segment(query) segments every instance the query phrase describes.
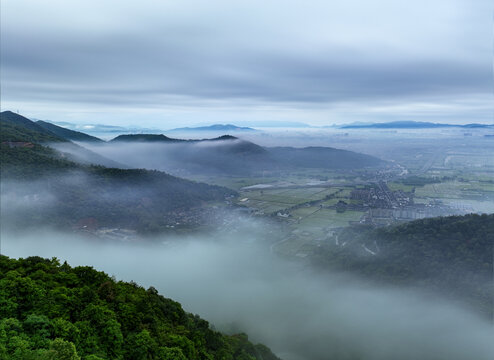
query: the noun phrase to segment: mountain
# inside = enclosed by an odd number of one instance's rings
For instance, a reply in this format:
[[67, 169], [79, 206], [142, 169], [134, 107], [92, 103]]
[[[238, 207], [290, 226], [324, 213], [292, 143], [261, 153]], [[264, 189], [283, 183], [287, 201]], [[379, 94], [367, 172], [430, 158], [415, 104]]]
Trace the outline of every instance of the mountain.
[[[185, 140], [170, 138], [164, 135], [142, 134], [120, 135], [108, 143], [113, 144], [125, 142], [136, 144], [131, 156], [120, 154], [121, 158], [114, 158], [133, 166], [141, 166], [138, 164], [148, 164], [148, 167], [178, 174], [188, 173], [203, 174], [219, 173], [230, 175], [249, 175], [265, 171], [293, 170], [307, 168], [346, 169], [384, 166], [385, 162], [374, 157], [345, 150], [323, 147], [294, 148], [290, 147], [263, 147], [251, 142], [230, 135], [226, 135], [211, 139], [193, 140]], [[111, 153], [118, 157], [117, 151], [112, 151]]]
[[[47, 153], [51, 153], [48, 149], [44, 149], [40, 144], [49, 144], [51, 148], [55, 148], [62, 152], [65, 160], [71, 160], [78, 163], [99, 165], [115, 167], [126, 167], [116, 162], [108, 159], [72, 142], [63, 136], [54, 133], [50, 130], [20, 115], [9, 111], [0, 113], [0, 140], [2, 144], [10, 148], [31, 147], [36, 147], [36, 154]], [[6, 150], [7, 154], [11, 152]]]
[[494, 285], [493, 253], [494, 249], [494, 215], [472, 215], [432, 218], [413, 221], [399, 226], [375, 229], [361, 226], [343, 229], [338, 235], [338, 244], [347, 244], [343, 246], [335, 245], [335, 241], [327, 241], [313, 255], [313, 262], [320, 267], [336, 271], [346, 271], [355, 273], [386, 284], [405, 285], [413, 285], [439, 292], [444, 295], [467, 303], [480, 312], [489, 316], [493, 315]]
[[73, 150], [77, 145], [53, 135], [49, 135], [45, 129], [34, 123], [12, 117], [8, 113], [8, 121], [2, 119], [0, 165], [2, 185], [2, 223], [21, 229], [28, 227], [51, 226], [64, 228], [83, 229], [86, 223], [91, 222], [93, 228], [125, 228], [144, 233], [164, 231], [179, 222], [184, 227], [193, 226], [204, 223], [203, 218], [208, 215], [207, 211], [202, 211], [203, 204], [210, 202], [223, 202], [226, 197], [234, 196], [235, 192], [225, 188], [184, 180], [159, 171], [154, 171], [112, 168], [82, 164], [75, 161], [73, 157], [45, 145], [46, 140], [56, 148], [60, 146], [69, 147]]
[[0, 113], [0, 138], [2, 142], [9, 141], [17, 142], [21, 141], [28, 142], [66, 142], [67, 140], [59, 136], [26, 118], [20, 115], [10, 111], [4, 111]]
[[244, 126], [250, 127], [269, 128], [309, 128], [313, 126], [305, 123], [293, 121], [288, 121], [266, 120], [259, 120], [257, 121], [243, 121], [237, 122]]
[[55, 134], [64, 139], [73, 141], [88, 142], [102, 142], [103, 140], [93, 136], [91, 136], [81, 132], [68, 129], [54, 124], [40, 120], [37, 120], [36, 124]]
[[494, 127], [494, 125], [484, 124], [470, 124], [460, 125], [450, 124], [434, 123], [426, 122], [404, 121], [394, 121], [396, 122], [360, 124], [354, 124], [346, 125], [339, 127], [342, 129], [420, 129], [441, 128], [448, 127], [471, 128], [490, 128]]
[[247, 132], [253, 132], [258, 130], [248, 127], [240, 127], [230, 124], [214, 124], [214, 125], [198, 127], [189, 127], [177, 128], [166, 131], [168, 132]]
[[15, 260], [0, 255], [0, 288], [2, 292], [0, 314], [0, 359], [40, 359], [94, 360], [113, 359], [130, 360], [137, 359], [190, 360], [209, 359], [253, 360], [280, 360], [265, 345], [251, 343], [246, 334], [225, 335], [212, 329], [209, 323], [198, 316], [185, 312], [178, 302], [162, 297], [153, 286], [146, 289], [134, 283], [118, 281], [106, 274], [87, 266], [71, 267], [66, 263], [61, 264], [56, 258], [48, 259], [33, 257]]
[[111, 140], [111, 142], [177, 142], [188, 141], [186, 140], [176, 139], [170, 138], [162, 134], [127, 134], [123, 135], [120, 135]]

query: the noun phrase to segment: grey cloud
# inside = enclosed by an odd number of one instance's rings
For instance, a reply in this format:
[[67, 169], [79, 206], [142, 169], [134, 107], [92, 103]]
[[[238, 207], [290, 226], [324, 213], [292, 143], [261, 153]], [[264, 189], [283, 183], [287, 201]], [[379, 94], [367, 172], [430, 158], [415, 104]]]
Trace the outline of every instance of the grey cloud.
[[30, 1], [19, 1], [20, 5], [2, 5], [2, 87], [4, 99], [14, 102], [33, 101], [145, 107], [185, 103], [193, 108], [203, 101], [226, 101], [237, 107], [237, 102], [250, 102], [255, 106], [274, 106], [285, 107], [290, 103], [312, 106], [342, 102], [354, 102], [357, 109], [362, 101], [404, 101], [449, 95], [484, 94], [492, 91], [490, 50], [484, 43], [490, 40], [490, 33], [484, 33], [484, 12], [488, 6], [486, 1], [475, 2], [475, 6], [465, 0], [410, 3], [384, 0], [372, 6], [364, 2], [355, 0], [348, 3], [315, 1], [303, 5], [288, 2], [252, 3], [239, 2], [236, 6], [221, 0], [206, 5], [199, 1], [186, 1], [180, 4], [153, 4], [146, 2], [138, 6], [130, 2], [119, 2], [117, 7], [107, 4], [71, 5], [48, 1], [45, 6], [53, 11], [57, 5], [68, 12], [67, 16], [42, 13], [39, 18], [15, 11]]

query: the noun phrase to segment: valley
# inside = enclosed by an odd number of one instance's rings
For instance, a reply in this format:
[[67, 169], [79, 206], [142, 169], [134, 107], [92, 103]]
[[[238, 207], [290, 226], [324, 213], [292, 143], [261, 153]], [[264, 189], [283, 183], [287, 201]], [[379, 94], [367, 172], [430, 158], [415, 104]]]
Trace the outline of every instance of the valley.
[[492, 0], [416, 1], [395, 0], [267, 1], [129, 1], [0, 0], [0, 360], [494, 360], [494, 104], [492, 97]]
[[[97, 262], [106, 271], [117, 271], [129, 279], [129, 272], [88, 254], [84, 255], [85, 242], [104, 247], [121, 247], [121, 256], [127, 257], [126, 249], [150, 249], [165, 256], [178, 246], [234, 247], [235, 256], [245, 266], [254, 260], [264, 270], [266, 257], [283, 269], [280, 274], [298, 269], [303, 278], [314, 272], [321, 278], [329, 277], [338, 283], [338, 276], [370, 286], [398, 289], [404, 287], [417, 288], [419, 293], [449, 302], [481, 319], [492, 319], [492, 258], [486, 257], [494, 243], [493, 214], [494, 191], [492, 177], [494, 166], [488, 154], [493, 148], [492, 142], [468, 142], [460, 149], [450, 146], [459, 140], [450, 135], [431, 141], [420, 138], [408, 143], [387, 141], [384, 154], [374, 147], [373, 156], [360, 152], [378, 140], [371, 137], [367, 146], [362, 139], [357, 147], [344, 150], [322, 146], [320, 136], [306, 138], [304, 147], [258, 145], [255, 138], [244, 139], [228, 135], [210, 139], [177, 139], [157, 134], [121, 135], [111, 141], [88, 139], [76, 132], [40, 125], [13, 113], [2, 113], [2, 232], [8, 238], [16, 237], [22, 245], [33, 231], [66, 240], [56, 246], [59, 256], [72, 258], [76, 265], [81, 261]], [[222, 316], [212, 313], [211, 318], [224, 332], [234, 334], [245, 330], [259, 334], [245, 318], [240, 326], [222, 323]], [[299, 353], [301, 348], [287, 346], [279, 337], [263, 334], [258, 339], [274, 346], [275, 351]], [[197, 295], [181, 299], [187, 307], [207, 314], [211, 309], [196, 301]], [[238, 346], [256, 356], [246, 338], [242, 344], [230, 343], [228, 352]], [[81, 247], [82, 259], [72, 253], [72, 246]], [[6, 242], [8, 252], [17, 251], [15, 242]], [[231, 271], [230, 264], [222, 264], [221, 273]], [[339, 136], [328, 134], [328, 144]], [[73, 339], [82, 350], [86, 345]], [[303, 295], [299, 295], [302, 302], [310, 301]], [[28, 249], [37, 249], [39, 245], [28, 245]], [[41, 243], [53, 242], [50, 236]], [[259, 345], [270, 356], [276, 356]]]

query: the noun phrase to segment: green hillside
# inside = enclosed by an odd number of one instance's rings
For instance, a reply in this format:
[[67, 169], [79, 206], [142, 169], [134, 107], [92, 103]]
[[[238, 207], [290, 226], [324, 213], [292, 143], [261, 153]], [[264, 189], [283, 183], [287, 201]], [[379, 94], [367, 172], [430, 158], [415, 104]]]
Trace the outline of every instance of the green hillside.
[[245, 334], [227, 336], [211, 329], [209, 323], [198, 316], [185, 312], [179, 303], [163, 297], [153, 288], [145, 289], [135, 284], [115, 280], [106, 274], [89, 267], [72, 267], [55, 259], [45, 259], [37, 257], [16, 260], [0, 255], [0, 360], [104, 360], [108, 359], [135, 360], [214, 360], [274, 360], [278, 359], [266, 346], [249, 342]]
[[53, 142], [63, 142], [67, 140], [57, 135], [26, 118], [10, 111], [5, 111], [0, 113], [0, 142], [32, 142], [36, 143]]
[[39, 120], [35, 122], [38, 125], [62, 138], [73, 141], [88, 142], [103, 142], [103, 140], [93, 136], [80, 132], [64, 128], [51, 123]]
[[494, 289], [493, 285], [494, 275], [493, 263], [494, 243], [494, 215], [472, 215], [441, 217], [418, 220], [395, 227], [373, 229], [365, 227], [353, 227], [342, 230], [339, 234], [339, 244], [347, 243], [345, 246], [336, 246], [333, 241], [321, 246], [313, 256], [313, 261], [322, 268], [350, 271], [387, 284], [410, 285], [419, 285], [429, 289], [435, 290], [461, 301], [465, 300], [478, 310], [491, 316], [493, 311]]

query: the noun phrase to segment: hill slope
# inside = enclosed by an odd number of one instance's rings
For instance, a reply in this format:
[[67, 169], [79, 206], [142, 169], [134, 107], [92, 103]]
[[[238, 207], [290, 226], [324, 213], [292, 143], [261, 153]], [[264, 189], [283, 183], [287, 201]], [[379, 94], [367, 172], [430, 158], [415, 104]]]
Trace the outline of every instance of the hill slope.
[[93, 136], [88, 135], [84, 133], [72, 130], [47, 122], [41, 120], [37, 120], [36, 124], [53, 133], [67, 140], [85, 142], [103, 142], [103, 140]]
[[38, 143], [47, 142], [66, 142], [67, 140], [57, 135], [24, 117], [10, 111], [5, 111], [0, 113], [0, 140], [3, 142], [9, 141], [18, 142], [34, 142]]
[[37, 126], [25, 127], [16, 123], [6, 123], [7, 132], [2, 131], [2, 139], [9, 139], [1, 143], [0, 165], [2, 184], [2, 223], [18, 228], [33, 227], [45, 225], [58, 226], [64, 228], [84, 228], [89, 221], [94, 228], [108, 227], [132, 229], [143, 233], [162, 231], [179, 222], [185, 227], [199, 225], [207, 213], [200, 210], [205, 202], [223, 202], [225, 198], [235, 194], [235, 192], [224, 188], [181, 179], [158, 171], [137, 170], [110, 168], [99, 166], [91, 166], [75, 163], [69, 156], [35, 141], [57, 140], [56, 144], [76, 145], [52, 135], [37, 131]]
[[[22, 148], [30, 148], [35, 146], [38, 154], [43, 153], [48, 154], [37, 145], [44, 144], [49, 144], [50, 147], [55, 148], [63, 154], [65, 160], [71, 160], [78, 163], [100, 165], [114, 167], [126, 167], [122, 165], [95, 153], [83, 147], [73, 143], [67, 138], [59, 134], [54, 133], [48, 129], [20, 115], [7, 111], [0, 113], [0, 141], [11, 149], [17, 149], [17, 153], [23, 153], [19, 151]], [[55, 154], [53, 152], [47, 151], [52, 155], [62, 156], [62, 154]], [[16, 151], [10, 151], [10, 156]], [[27, 149], [24, 154], [30, 153]], [[35, 165], [32, 160], [30, 164]]]
[[[227, 135], [212, 139], [192, 140], [185, 140], [170, 138], [164, 135], [141, 134], [121, 135], [112, 140], [109, 145], [126, 142], [135, 145], [132, 149], [131, 154], [127, 154], [125, 149], [118, 149], [124, 151], [110, 151], [117, 161], [131, 163], [128, 165], [147, 164], [152, 168], [174, 173], [194, 173], [201, 174], [218, 173], [230, 175], [248, 175], [265, 171], [293, 170], [306, 168], [347, 169], [384, 166], [386, 162], [374, 157], [345, 150], [341, 150], [328, 147], [311, 147], [303, 148], [281, 147], [263, 147], [251, 142], [233, 136]], [[104, 152], [104, 146], [98, 150]]]
[[338, 246], [333, 242], [329, 242], [318, 250], [313, 256], [314, 262], [322, 267], [354, 272], [379, 281], [396, 284], [415, 284], [439, 291], [455, 298], [465, 300], [478, 310], [492, 317], [493, 310], [494, 290], [493, 284], [494, 215], [473, 215], [444, 217], [417, 220], [397, 227], [374, 229], [363, 227], [348, 228], [339, 233], [339, 244], [347, 243], [345, 246]]
[[263, 360], [279, 360], [266, 346], [251, 344], [245, 334], [227, 336], [210, 329], [208, 322], [184, 311], [179, 303], [163, 297], [152, 287], [146, 290], [134, 283], [118, 282], [103, 272], [99, 272], [90, 267], [71, 267], [65, 263], [61, 264], [55, 259], [50, 260], [37, 257], [15, 260], [0, 255], [0, 302], [0, 359], [78, 360], [135, 359], [191, 360], [198, 359]]

